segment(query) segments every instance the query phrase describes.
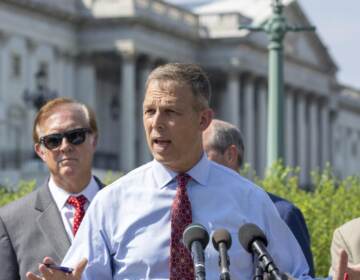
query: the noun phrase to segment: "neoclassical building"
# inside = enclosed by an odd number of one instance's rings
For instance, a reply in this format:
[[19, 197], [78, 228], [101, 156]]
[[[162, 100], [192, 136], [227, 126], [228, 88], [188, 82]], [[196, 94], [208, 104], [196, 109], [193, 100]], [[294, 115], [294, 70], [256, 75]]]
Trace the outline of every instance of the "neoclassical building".
[[[261, 176], [264, 172], [266, 159], [268, 44], [267, 35], [238, 29], [239, 25], [250, 24], [260, 24], [267, 20], [271, 11], [269, 0], [238, 0], [189, 1], [181, 6], [175, 0], [171, 3], [158, 0], [2, 0], [0, 4], [0, 170], [23, 170], [25, 164], [33, 158], [31, 135], [32, 121], [36, 111], [34, 98], [40, 91], [39, 83], [46, 87], [45, 94], [72, 97], [90, 105], [97, 113], [100, 130], [99, 144], [94, 163], [96, 168], [128, 171], [151, 159], [146, 143], [142, 126], [142, 101], [146, 77], [153, 68], [162, 63], [176, 61], [197, 63], [203, 66], [209, 74], [213, 88], [212, 106], [217, 118], [226, 120], [240, 127], [245, 137], [246, 160]], [[288, 33], [284, 43], [285, 71], [285, 161], [289, 166], [301, 166], [301, 184], [310, 183], [309, 171], [323, 168], [326, 162], [330, 162], [339, 177], [357, 174], [360, 166], [360, 91], [339, 83], [336, 76], [338, 69], [325, 44], [316, 32]], [[286, 16], [290, 24], [311, 25], [297, 1], [288, 0], [284, 2]]]

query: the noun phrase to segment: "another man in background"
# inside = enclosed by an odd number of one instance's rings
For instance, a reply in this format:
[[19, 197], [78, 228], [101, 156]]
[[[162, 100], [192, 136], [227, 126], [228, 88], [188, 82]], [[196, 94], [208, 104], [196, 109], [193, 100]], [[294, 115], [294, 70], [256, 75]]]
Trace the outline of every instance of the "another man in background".
[[0, 209], [0, 280], [7, 280], [26, 279], [25, 275], [28, 270], [37, 271], [38, 266], [42, 261], [44, 255], [52, 257], [57, 262], [61, 262], [71, 243], [82, 219], [84, 212], [102, 185], [92, 174], [92, 162], [97, 142], [98, 132], [95, 114], [85, 105], [73, 100], [64, 98], [57, 98], [44, 105], [36, 116], [33, 127], [33, 138], [35, 151], [48, 167], [50, 175], [48, 180], [35, 191], [21, 199], [11, 203]]
[[[209, 159], [228, 167], [238, 173], [243, 163], [245, 149], [241, 132], [237, 127], [227, 122], [216, 119], [214, 119], [209, 126], [203, 133], [203, 145], [204, 149], [207, 154]], [[268, 193], [271, 199], [274, 203], [281, 217], [289, 227], [299, 243], [306, 258], [310, 269], [310, 275], [314, 277], [314, 266], [310, 243], [310, 236], [303, 216], [299, 208], [290, 202], [282, 198], [271, 193]]]
[[331, 263], [330, 274], [333, 275], [337, 265], [339, 261], [341, 251], [345, 250], [348, 255], [348, 259], [350, 264], [354, 265], [356, 264], [360, 264], [360, 218], [356, 218], [351, 220], [341, 226], [334, 231], [333, 238], [331, 246], [331, 258], [332, 262]]

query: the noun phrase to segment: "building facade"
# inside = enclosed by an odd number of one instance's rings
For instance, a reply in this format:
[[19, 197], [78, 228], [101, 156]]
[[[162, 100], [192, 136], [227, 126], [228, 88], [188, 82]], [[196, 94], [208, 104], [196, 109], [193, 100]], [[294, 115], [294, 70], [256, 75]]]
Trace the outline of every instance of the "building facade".
[[[142, 102], [146, 77], [153, 68], [163, 63], [176, 61], [197, 63], [203, 66], [209, 74], [213, 89], [212, 104], [216, 117], [238, 125], [245, 135], [246, 160], [260, 175], [264, 174], [266, 159], [268, 40], [265, 34], [238, 30], [240, 24], [261, 24], [269, 17], [271, 9], [268, 0], [246, 1], [227, 0], [187, 4], [186, 8], [179, 5], [157, 0], [3, 0], [0, 4], [0, 167], [1, 171], [22, 170], [33, 157], [31, 133], [33, 119], [36, 112], [34, 97], [40, 90], [38, 76], [39, 72], [43, 73], [42, 82], [46, 88], [45, 94], [72, 97], [90, 105], [95, 111], [99, 120], [100, 136], [95, 161], [96, 168], [128, 171], [151, 159], [146, 143], [142, 126]], [[301, 166], [301, 184], [310, 183], [309, 170], [323, 169], [327, 161], [331, 163], [337, 176], [357, 175], [360, 165], [360, 91], [340, 84], [336, 79], [337, 67], [324, 44], [315, 32], [289, 33], [284, 41], [285, 73], [285, 163], [291, 166]], [[291, 24], [310, 25], [309, 20], [295, 0], [284, 1], [286, 16]]]

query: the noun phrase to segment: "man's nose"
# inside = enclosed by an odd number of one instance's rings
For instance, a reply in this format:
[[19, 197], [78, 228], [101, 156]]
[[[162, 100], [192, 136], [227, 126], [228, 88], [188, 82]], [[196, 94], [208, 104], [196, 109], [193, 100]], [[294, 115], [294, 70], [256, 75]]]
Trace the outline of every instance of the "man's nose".
[[163, 115], [158, 109], [154, 115], [153, 122], [153, 126], [156, 128], [163, 128], [164, 126], [164, 120]]
[[63, 137], [61, 141], [60, 148], [61, 151], [68, 151], [72, 148], [72, 144], [70, 143], [66, 137]]

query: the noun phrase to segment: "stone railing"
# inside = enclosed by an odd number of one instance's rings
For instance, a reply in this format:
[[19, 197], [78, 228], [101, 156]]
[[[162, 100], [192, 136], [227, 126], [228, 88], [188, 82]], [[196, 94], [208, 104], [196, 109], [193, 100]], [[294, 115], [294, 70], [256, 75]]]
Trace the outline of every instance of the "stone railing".
[[192, 13], [191, 12], [160, 0], [83, 0], [82, 5], [81, 14], [86, 17], [103, 18], [133, 18], [137, 20], [143, 21], [147, 24], [153, 24], [158, 25], [163, 29], [167, 28], [176, 32], [182, 32], [193, 35], [197, 35], [199, 31], [199, 19], [197, 15]]
[[340, 88], [340, 93], [339, 93], [337, 101], [344, 105], [347, 105], [348, 107], [352, 108], [357, 111], [360, 111], [360, 90], [347, 86], [343, 86], [341, 87]]
[[2, 1], [23, 6], [43, 12], [52, 14], [53, 15], [63, 17], [77, 17], [77, 1], [75, 0], [19, 0], [4, 0]]
[[154, 17], [162, 20], [166, 20], [172, 22], [177, 25], [184, 26], [191, 28], [198, 28], [199, 22], [198, 16], [186, 10], [181, 8], [174, 5], [169, 4], [159, 0], [133, 0], [135, 6], [136, 12], [150, 17]]
[[141, 19], [146, 20], [151, 20], [151, 22], [158, 25], [162, 28], [166, 28], [172, 32], [180, 33], [197, 38], [202, 30], [200, 29], [199, 18], [196, 14], [181, 8], [177, 6], [166, 3], [160, 0], [131, 0], [134, 1], [135, 12], [135, 16]]

